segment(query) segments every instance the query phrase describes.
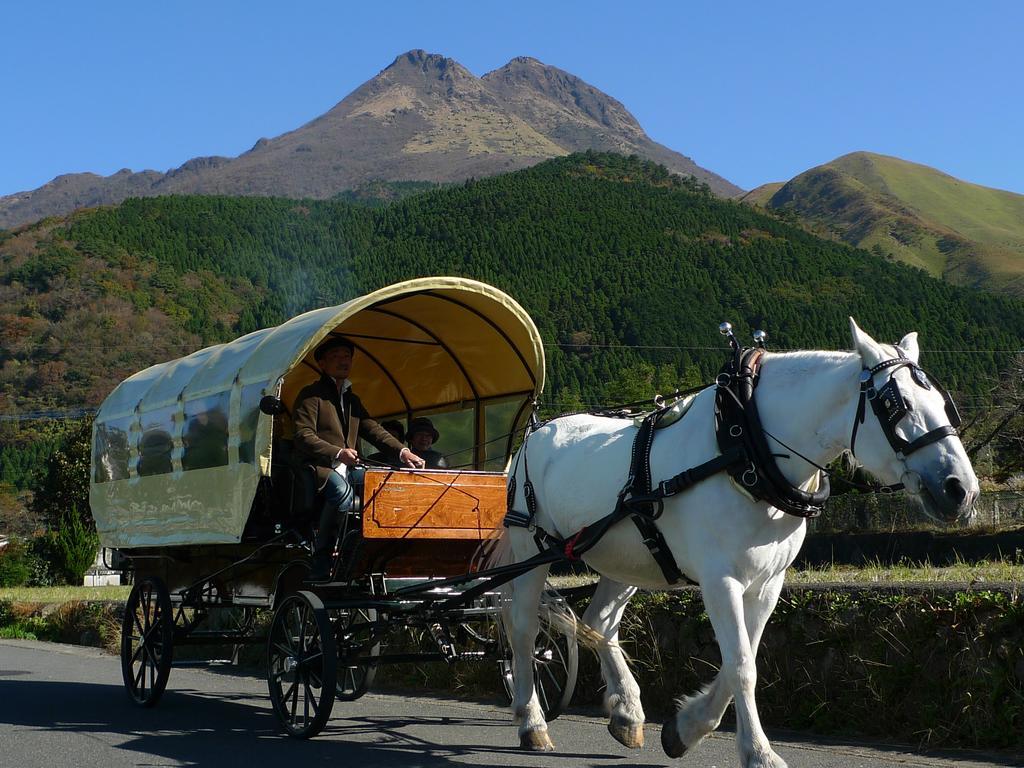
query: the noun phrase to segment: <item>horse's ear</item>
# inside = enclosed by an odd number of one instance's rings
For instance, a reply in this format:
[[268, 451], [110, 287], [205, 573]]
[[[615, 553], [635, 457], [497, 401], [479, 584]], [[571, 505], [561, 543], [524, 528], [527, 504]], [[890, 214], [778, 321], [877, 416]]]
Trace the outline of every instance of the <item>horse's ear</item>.
[[904, 355], [915, 363], [919, 363], [919, 348], [917, 338], [917, 332], [910, 332], [898, 342], [897, 346]]
[[865, 366], [872, 367], [885, 359], [885, 355], [880, 345], [866, 333], [860, 329], [852, 317], [849, 320], [852, 339], [854, 348], [861, 357]]

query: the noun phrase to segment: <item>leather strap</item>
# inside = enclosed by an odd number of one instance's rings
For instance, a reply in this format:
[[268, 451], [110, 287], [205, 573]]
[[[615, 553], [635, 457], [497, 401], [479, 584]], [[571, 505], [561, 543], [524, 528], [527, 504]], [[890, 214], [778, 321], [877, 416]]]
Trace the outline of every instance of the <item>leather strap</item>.
[[761, 364], [765, 353], [762, 348], [741, 350], [736, 356], [739, 363], [732, 361], [724, 367], [717, 378], [716, 401], [716, 436], [722, 455], [741, 451], [745, 456], [744, 460], [728, 465], [726, 469], [737, 483], [753, 497], [765, 501], [789, 514], [801, 517], [817, 517], [830, 493], [828, 476], [824, 474], [818, 491], [808, 492], [792, 485], [778, 467], [762, 427], [754, 394], [759, 378]]

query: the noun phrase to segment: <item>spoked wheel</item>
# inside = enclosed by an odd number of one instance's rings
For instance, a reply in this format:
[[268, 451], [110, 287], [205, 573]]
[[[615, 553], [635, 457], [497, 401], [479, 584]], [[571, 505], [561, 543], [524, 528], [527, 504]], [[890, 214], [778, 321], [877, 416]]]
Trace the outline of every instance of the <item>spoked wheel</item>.
[[285, 597], [275, 611], [268, 639], [268, 679], [270, 696], [274, 710], [287, 733], [298, 738], [311, 738], [321, 731], [330, 716], [335, 697], [336, 663], [336, 647], [330, 620], [321, 600], [310, 592], [302, 591]]
[[336, 699], [343, 701], [353, 701], [364, 695], [372, 685], [378, 667], [365, 662], [365, 658], [379, 656], [381, 645], [379, 640], [375, 640], [375, 631], [374, 626], [378, 618], [378, 610], [371, 608], [338, 611], [335, 621], [335, 634], [337, 641], [339, 661], [336, 689]]
[[[535, 688], [546, 720], [550, 722], [558, 717], [569, 703], [574, 692], [578, 671], [578, 647], [574, 630], [558, 626], [552, 619], [553, 607], [565, 601], [551, 590], [543, 594], [540, 606], [540, 626], [535, 643], [533, 663]], [[511, 701], [514, 696], [511, 647], [503, 626], [499, 620], [498, 627], [499, 668], [506, 693]]]
[[125, 687], [133, 702], [141, 707], [152, 707], [156, 705], [166, 687], [172, 662], [174, 619], [169, 593], [162, 580], [156, 577], [146, 577], [135, 584], [127, 600], [122, 624], [121, 647], [121, 665]]

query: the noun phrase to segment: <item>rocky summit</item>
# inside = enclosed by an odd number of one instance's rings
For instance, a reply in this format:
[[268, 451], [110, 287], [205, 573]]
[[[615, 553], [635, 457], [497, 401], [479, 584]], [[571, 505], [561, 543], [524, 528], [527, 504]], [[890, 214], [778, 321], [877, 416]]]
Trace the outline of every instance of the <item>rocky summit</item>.
[[86, 206], [116, 203], [126, 198], [173, 194], [211, 194], [330, 198], [374, 180], [452, 182], [528, 167], [543, 160], [589, 149], [637, 155], [658, 162], [676, 173], [694, 176], [721, 196], [733, 196], [742, 190], [681, 154], [651, 140], [628, 110], [619, 102], [570, 73], [522, 56], [479, 78], [453, 59], [415, 49], [402, 55], [325, 114], [292, 131], [274, 138], [260, 138], [249, 151], [235, 158], [197, 157], [168, 172], [122, 170], [108, 177], [85, 173], [63, 175], [35, 190], [0, 197], [0, 227], [8, 228]]

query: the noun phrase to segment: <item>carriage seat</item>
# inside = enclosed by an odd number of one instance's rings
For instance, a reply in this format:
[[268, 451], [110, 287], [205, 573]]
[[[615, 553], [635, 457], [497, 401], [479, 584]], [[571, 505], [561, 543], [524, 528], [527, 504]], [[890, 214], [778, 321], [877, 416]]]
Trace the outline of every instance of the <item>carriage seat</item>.
[[[314, 466], [301, 460], [290, 441], [280, 439], [274, 441], [270, 477], [261, 477], [242, 539], [249, 541], [266, 541], [286, 530], [297, 530], [304, 538], [312, 540], [315, 527], [319, 521], [323, 500], [322, 494], [318, 492]], [[349, 477], [354, 493], [352, 514], [359, 516], [362, 508], [363, 484], [362, 471], [352, 471]]]
[[[313, 523], [317, 521], [323, 502], [322, 493], [317, 489], [316, 467], [302, 458], [294, 447], [292, 441], [281, 439], [275, 441], [273, 452], [272, 479], [274, 483], [286, 486], [287, 490], [285, 497], [287, 501], [282, 513], [292, 519], [308, 520]], [[354, 496], [352, 513], [360, 512], [362, 500], [363, 470], [356, 469], [349, 472], [349, 480], [353, 488]]]

